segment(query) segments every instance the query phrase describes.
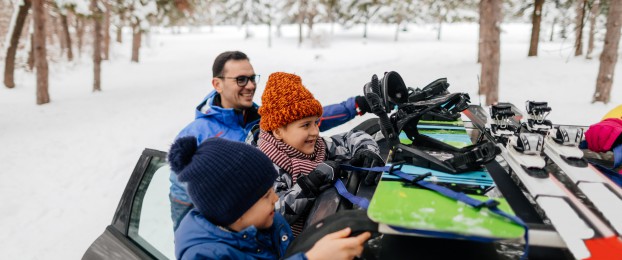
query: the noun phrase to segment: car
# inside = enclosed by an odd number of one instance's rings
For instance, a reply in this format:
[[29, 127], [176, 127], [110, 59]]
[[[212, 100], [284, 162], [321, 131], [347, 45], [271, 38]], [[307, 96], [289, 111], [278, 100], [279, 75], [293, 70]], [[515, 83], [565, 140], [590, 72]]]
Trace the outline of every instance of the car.
[[[83, 259], [174, 259], [174, 234], [170, 211], [169, 188], [170, 184], [169, 177], [171, 171], [166, 159], [166, 152], [146, 148], [140, 156], [127, 184], [111, 222], [102, 233], [90, 246], [83, 255]], [[489, 259], [516, 259], [521, 255], [522, 244], [482, 243], [473, 241], [381, 234], [374, 232], [374, 236], [366, 245], [362, 259], [440, 259], [444, 258]], [[293, 243], [289, 251], [303, 250], [308, 248], [332, 227], [340, 226], [339, 222], [357, 223], [354, 229], [360, 231], [373, 229], [373, 225], [363, 219], [366, 216], [345, 200], [341, 199], [333, 189], [329, 189], [318, 197], [308, 219], [309, 230], [302, 233]], [[537, 236], [545, 239], [542, 245], [536, 244], [530, 248], [529, 259], [567, 259], [569, 255], [553, 228], [538, 218], [529, 222], [532, 239]], [[345, 184], [351, 192], [371, 198], [374, 187], [363, 187], [355, 174], [351, 174]], [[374, 133], [380, 130], [376, 121], [367, 121], [354, 128]], [[517, 204], [530, 205], [523, 193], [518, 190], [513, 199], [518, 200]], [[468, 132], [475, 130], [465, 121]], [[491, 167], [501, 167], [498, 162], [493, 161]], [[353, 215], [358, 221], [352, 221]]]
[[174, 259], [174, 238], [173, 225], [170, 215], [170, 204], [168, 196], [170, 168], [166, 160], [166, 152], [150, 149], [144, 149], [134, 169], [121, 198], [111, 223], [104, 231], [92, 244], [83, 255], [83, 259]]

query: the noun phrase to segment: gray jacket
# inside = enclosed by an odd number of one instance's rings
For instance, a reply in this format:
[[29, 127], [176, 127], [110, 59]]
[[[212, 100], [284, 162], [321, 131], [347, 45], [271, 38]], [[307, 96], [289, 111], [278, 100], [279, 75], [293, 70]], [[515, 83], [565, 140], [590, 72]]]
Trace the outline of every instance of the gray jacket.
[[[279, 198], [275, 206], [276, 211], [284, 216], [288, 223], [292, 224], [297, 220], [300, 215], [309, 210], [315, 200], [315, 195], [304, 192], [298, 184], [293, 184], [292, 176], [275, 164], [274, 165], [278, 173], [278, 176], [274, 184], [275, 190]], [[327, 160], [334, 160], [348, 162], [358, 150], [367, 149], [379, 154], [379, 147], [372, 137], [368, 134], [362, 131], [350, 131], [350, 132], [334, 135], [328, 138], [322, 137], [326, 144], [327, 156]]]

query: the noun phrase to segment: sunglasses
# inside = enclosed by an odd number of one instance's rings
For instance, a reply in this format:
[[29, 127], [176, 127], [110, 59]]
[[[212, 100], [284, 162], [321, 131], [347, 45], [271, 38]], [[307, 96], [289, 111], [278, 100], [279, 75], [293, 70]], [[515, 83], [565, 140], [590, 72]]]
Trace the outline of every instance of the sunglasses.
[[229, 77], [225, 77], [221, 76], [216, 78], [225, 79], [235, 79], [238, 86], [240, 87], [244, 87], [248, 84], [249, 80], [254, 84], [256, 85], [259, 80], [260, 75], [250, 75], [252, 76], [247, 76]]

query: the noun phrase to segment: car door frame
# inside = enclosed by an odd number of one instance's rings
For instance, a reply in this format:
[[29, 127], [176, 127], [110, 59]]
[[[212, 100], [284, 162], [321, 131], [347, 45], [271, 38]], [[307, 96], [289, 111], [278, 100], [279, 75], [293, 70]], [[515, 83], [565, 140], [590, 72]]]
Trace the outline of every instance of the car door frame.
[[143, 240], [137, 235], [141, 206], [147, 189], [157, 169], [152, 169], [154, 160], [161, 162], [165, 162], [167, 153], [160, 151], [146, 148], [142, 153], [136, 165], [126, 186], [113, 217], [111, 224], [107, 226], [103, 234], [98, 237], [91, 245], [84, 254], [83, 259], [107, 259], [112, 258], [135, 259], [168, 259], [160, 252], [151, 246], [148, 242]]

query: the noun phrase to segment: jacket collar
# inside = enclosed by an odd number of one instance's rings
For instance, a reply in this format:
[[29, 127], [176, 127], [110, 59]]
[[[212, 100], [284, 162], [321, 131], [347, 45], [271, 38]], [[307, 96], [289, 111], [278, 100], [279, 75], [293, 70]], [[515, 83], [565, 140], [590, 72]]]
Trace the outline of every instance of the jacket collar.
[[221, 243], [229, 244], [230, 246], [242, 249], [253, 250], [259, 247], [272, 247], [262, 242], [260, 245], [259, 241], [265, 241], [270, 244], [270, 233], [274, 231], [275, 225], [272, 226], [269, 230], [261, 231], [254, 226], [250, 226], [238, 232], [231, 231], [223, 227], [214, 224], [208, 220], [195, 209], [193, 209], [188, 214], [189, 216], [198, 228], [188, 229], [185, 231], [190, 231], [192, 238], [184, 242], [188, 243], [188, 247], [194, 244], [198, 244], [204, 241], [217, 241]]
[[248, 124], [259, 120], [258, 107], [257, 103], [253, 103], [253, 106], [242, 113], [242, 111], [230, 108], [222, 108], [220, 100], [220, 94], [213, 90], [203, 100], [195, 109], [195, 119], [202, 118], [213, 117], [225, 124], [231, 124], [234, 122], [239, 125], [244, 127]]

